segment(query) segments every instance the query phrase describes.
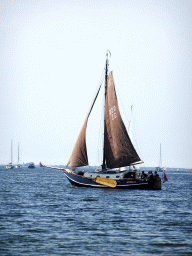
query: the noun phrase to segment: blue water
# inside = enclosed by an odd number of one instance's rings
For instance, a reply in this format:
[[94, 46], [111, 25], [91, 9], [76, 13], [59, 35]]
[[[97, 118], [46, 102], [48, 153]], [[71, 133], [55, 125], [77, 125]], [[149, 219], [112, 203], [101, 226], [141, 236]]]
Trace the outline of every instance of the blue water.
[[25, 168], [9, 170], [0, 169], [0, 255], [192, 255], [192, 173], [166, 173], [169, 181], [163, 184], [161, 191], [130, 190], [100, 189], [88, 188], [76, 188], [71, 186], [62, 172], [57, 170], [38, 168], [32, 169]]

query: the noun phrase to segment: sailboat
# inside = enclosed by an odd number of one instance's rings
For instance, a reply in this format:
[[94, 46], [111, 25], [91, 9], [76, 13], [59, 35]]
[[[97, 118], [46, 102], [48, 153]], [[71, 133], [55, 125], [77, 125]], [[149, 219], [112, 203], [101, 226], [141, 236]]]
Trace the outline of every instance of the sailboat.
[[12, 163], [13, 152], [12, 147], [13, 142], [11, 139], [11, 162], [8, 164], [6, 166], [7, 169], [13, 169], [14, 167], [14, 165]]
[[[74, 147], [67, 165], [63, 170], [65, 175], [71, 184], [75, 186], [82, 187], [102, 188], [139, 189], [161, 189], [161, 180], [159, 177], [151, 179], [142, 179], [137, 174], [134, 168], [128, 168], [143, 163], [141, 160], [132, 143], [120, 114], [113, 76], [113, 72], [108, 72], [109, 61], [108, 59], [110, 52], [107, 50], [105, 68], [105, 84], [104, 95], [105, 99], [104, 114], [104, 127], [103, 150], [103, 154], [101, 167], [91, 171], [82, 170], [82, 166], [84, 168], [89, 165], [88, 158], [86, 140], [86, 133], [88, 120], [101, 88], [102, 84], [99, 87], [90, 109], [87, 115]], [[49, 167], [44, 165], [40, 163], [40, 167]], [[53, 168], [59, 169], [56, 167], [50, 167]]]
[[161, 147], [161, 142], [160, 144], [160, 156], [159, 165], [160, 166], [156, 167], [156, 171], [158, 172], [162, 172], [166, 169], [163, 167], [162, 166], [162, 160]]
[[18, 145], [18, 160], [16, 168], [21, 168], [22, 166], [19, 162], [19, 142]]

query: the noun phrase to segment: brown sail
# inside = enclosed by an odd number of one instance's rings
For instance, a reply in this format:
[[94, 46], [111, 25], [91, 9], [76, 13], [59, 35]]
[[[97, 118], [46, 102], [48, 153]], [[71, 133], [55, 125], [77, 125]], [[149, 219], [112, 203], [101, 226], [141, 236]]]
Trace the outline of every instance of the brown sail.
[[105, 117], [104, 140], [104, 152], [107, 168], [116, 168], [124, 166], [128, 166], [139, 161], [141, 161], [137, 153], [132, 144], [120, 114], [117, 99], [112, 72], [110, 72], [108, 79], [106, 90], [105, 107]]
[[68, 162], [68, 166], [73, 167], [85, 166], [88, 165], [87, 149], [86, 144], [86, 131], [88, 119], [95, 102], [99, 93], [101, 86], [100, 84], [100, 86], [95, 97], [90, 109], [82, 127], [82, 128], [78, 137], [75, 145], [70, 158]]

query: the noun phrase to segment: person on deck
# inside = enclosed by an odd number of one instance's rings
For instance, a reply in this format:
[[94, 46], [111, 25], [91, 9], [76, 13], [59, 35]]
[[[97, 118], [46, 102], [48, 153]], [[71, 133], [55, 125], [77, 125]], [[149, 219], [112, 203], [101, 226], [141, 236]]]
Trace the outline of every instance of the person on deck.
[[141, 179], [145, 179], [147, 176], [148, 175], [144, 173], [146, 172], [142, 171], [141, 178]]
[[154, 174], [155, 178], [156, 176], [160, 176], [159, 175], [156, 170]]
[[147, 179], [149, 180], [152, 180], [153, 179], [153, 175], [152, 171], [150, 171], [149, 170], [148, 175]]

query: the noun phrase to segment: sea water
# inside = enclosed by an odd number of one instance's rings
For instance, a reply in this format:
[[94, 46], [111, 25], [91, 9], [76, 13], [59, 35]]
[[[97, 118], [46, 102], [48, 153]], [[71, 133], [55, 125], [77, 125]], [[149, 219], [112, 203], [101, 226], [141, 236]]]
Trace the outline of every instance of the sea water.
[[8, 169], [0, 169], [0, 255], [122, 255], [192, 255], [192, 173], [167, 173], [168, 182], [162, 183], [162, 190], [158, 191], [138, 190], [124, 190], [93, 188], [78, 188], [71, 186], [62, 172], [57, 170], [41, 168], [31, 169], [26, 168], [6, 170]]

